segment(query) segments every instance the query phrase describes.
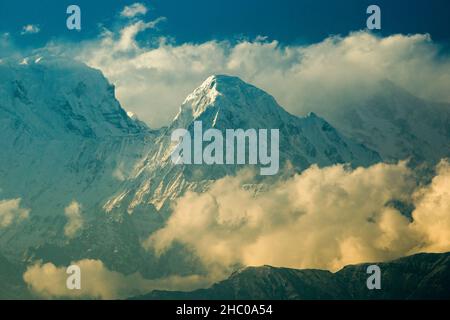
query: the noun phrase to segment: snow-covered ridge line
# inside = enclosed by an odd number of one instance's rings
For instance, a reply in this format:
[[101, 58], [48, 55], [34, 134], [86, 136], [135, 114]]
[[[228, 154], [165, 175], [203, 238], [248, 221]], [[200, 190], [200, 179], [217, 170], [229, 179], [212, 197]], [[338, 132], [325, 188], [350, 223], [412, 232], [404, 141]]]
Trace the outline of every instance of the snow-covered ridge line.
[[83, 64], [72, 60], [57, 58], [36, 57], [38, 58], [24, 58], [21, 62], [8, 60], [0, 64], [0, 94], [2, 98], [0, 105], [0, 114], [8, 114], [9, 119], [14, 121], [15, 127], [20, 127], [31, 136], [37, 137], [60, 138], [67, 136], [80, 136], [84, 138], [111, 137], [129, 135], [144, 134], [148, 129], [143, 123], [135, 119], [130, 118], [116, 99], [114, 86], [110, 84], [100, 71], [90, 68]]

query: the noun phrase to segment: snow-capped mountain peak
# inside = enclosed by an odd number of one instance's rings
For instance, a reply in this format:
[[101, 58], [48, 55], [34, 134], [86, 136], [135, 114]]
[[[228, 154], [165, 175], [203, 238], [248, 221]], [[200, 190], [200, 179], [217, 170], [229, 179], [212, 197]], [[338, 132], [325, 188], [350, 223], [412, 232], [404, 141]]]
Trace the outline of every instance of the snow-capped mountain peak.
[[242, 128], [250, 127], [257, 128], [271, 127], [283, 117], [287, 117], [287, 112], [280, 107], [272, 96], [260, 89], [243, 81], [238, 77], [223, 75], [214, 75], [209, 77], [196, 89], [186, 98], [174, 120], [174, 125], [180, 127], [187, 127], [194, 120], [201, 120], [214, 127], [227, 125], [231, 127]]
[[114, 86], [109, 83], [99, 70], [92, 69], [81, 63], [72, 60], [48, 56], [27, 57], [20, 61], [8, 60], [0, 64], [0, 95], [3, 99], [0, 103], [0, 113], [1, 119], [8, 119], [10, 123], [3, 123], [4, 127], [13, 126], [33, 137], [62, 138], [70, 136], [75, 136], [87, 138], [136, 134], [146, 130], [142, 124], [130, 118], [115, 99]]
[[195, 118], [205, 111], [206, 107], [214, 103], [216, 99], [220, 94], [217, 89], [217, 78], [220, 78], [220, 76], [210, 76], [196, 89], [192, 93], [187, 96], [180, 109], [180, 112], [191, 112], [193, 117]]

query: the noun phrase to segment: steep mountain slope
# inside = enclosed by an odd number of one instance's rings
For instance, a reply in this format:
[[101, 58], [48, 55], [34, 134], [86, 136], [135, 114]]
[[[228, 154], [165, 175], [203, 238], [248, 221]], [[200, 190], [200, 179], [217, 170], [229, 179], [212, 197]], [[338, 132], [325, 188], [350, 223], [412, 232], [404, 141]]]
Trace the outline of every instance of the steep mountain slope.
[[207, 289], [203, 289], [190, 292], [171, 292], [157, 291], [135, 298], [139, 299], [191, 299], [195, 300], [210, 299], [283, 299], [301, 300], [330, 299], [450, 299], [450, 253], [442, 254], [419, 254], [385, 263], [377, 263], [381, 270], [381, 290], [367, 290], [366, 281], [369, 276], [366, 272], [368, 264], [349, 266], [334, 274], [328, 271], [316, 270], [299, 270], [266, 266], [246, 268], [232, 275], [228, 279], [218, 283]]
[[[21, 207], [31, 210], [28, 217], [19, 223], [13, 223], [0, 229], [0, 250], [7, 256], [18, 261], [28, 249], [50, 244], [67, 245], [73, 238], [65, 234], [65, 227], [69, 221], [64, 210], [74, 201], [80, 205], [80, 213], [83, 227], [75, 236], [91, 225], [97, 225], [99, 221], [116, 219], [101, 212], [101, 205], [117, 190], [116, 185], [125, 178], [137, 160], [143, 155], [154, 137], [154, 133], [141, 123], [129, 117], [114, 97], [114, 89], [98, 71], [76, 62], [57, 58], [47, 57], [34, 60], [30, 59], [20, 62], [7, 61], [0, 64], [0, 124], [3, 136], [0, 142], [0, 199], [21, 199]], [[105, 233], [109, 224], [105, 222], [103, 229]]]
[[288, 113], [276, 102], [274, 98], [262, 90], [250, 85], [235, 77], [221, 75], [210, 77], [186, 99], [170, 128], [186, 128], [191, 129], [194, 120], [203, 122], [205, 126], [222, 130], [229, 128], [240, 128], [244, 129], [257, 128], [280, 129], [280, 151], [284, 159], [293, 162], [294, 166], [300, 170], [306, 168], [312, 163], [323, 165], [345, 162], [365, 166], [381, 159], [375, 153], [343, 136], [323, 119], [311, 112], [307, 117], [299, 118]]
[[80, 136], [84, 138], [119, 136], [142, 133], [145, 129], [142, 124], [130, 118], [122, 108], [114, 96], [114, 87], [108, 83], [99, 70], [89, 69], [84, 65], [67, 59], [37, 57], [34, 61], [30, 58], [24, 60], [18, 64], [14, 61], [3, 61], [0, 65], [0, 94], [2, 98], [0, 102], [0, 116], [2, 128], [12, 127], [16, 134], [21, 133], [32, 137], [59, 138], [70, 136]]
[[170, 157], [173, 147], [170, 136], [173, 131], [179, 128], [187, 129], [194, 136], [194, 121], [201, 121], [204, 130], [211, 128], [219, 129], [225, 136], [226, 129], [279, 129], [280, 173], [276, 178], [291, 172], [304, 170], [312, 164], [323, 166], [339, 163], [349, 163], [355, 166], [367, 166], [382, 160], [377, 153], [343, 136], [323, 119], [312, 113], [302, 119], [288, 113], [278, 105], [274, 98], [265, 92], [234, 77], [221, 75], [210, 77], [187, 97], [175, 118], [168, 128], [162, 129], [161, 134], [155, 142], [155, 149], [150, 152], [133, 180], [126, 183], [120, 190], [104, 207], [108, 211], [118, 207], [126, 208], [130, 213], [138, 206], [145, 204], [152, 204], [158, 209], [188, 190], [202, 191], [212, 181], [227, 175], [234, 174], [245, 166], [239, 165], [200, 165], [182, 166], [173, 164]]

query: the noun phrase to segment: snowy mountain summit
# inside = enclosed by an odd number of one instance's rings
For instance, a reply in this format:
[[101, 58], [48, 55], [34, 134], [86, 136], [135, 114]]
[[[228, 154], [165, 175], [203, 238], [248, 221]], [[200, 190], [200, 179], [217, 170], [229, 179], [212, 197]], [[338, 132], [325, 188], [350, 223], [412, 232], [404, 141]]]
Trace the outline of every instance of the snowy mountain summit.
[[[249, 127], [261, 127], [273, 124], [281, 115], [286, 113], [276, 102], [274, 98], [266, 93], [264, 91], [246, 83], [237, 77], [222, 75], [213, 75], [208, 78], [186, 98], [180, 109], [175, 121], [179, 118], [193, 120], [210, 113], [214, 115], [213, 120], [217, 121], [218, 119], [227, 120], [229, 126], [237, 126], [241, 123]], [[259, 123], [255, 122], [256, 119], [261, 120], [266, 120]], [[214, 127], [216, 123], [214, 122], [210, 124]]]
[[144, 129], [142, 125], [129, 117], [115, 98], [114, 87], [104, 77], [100, 71], [89, 68], [85, 65], [71, 60], [50, 57], [27, 58], [21, 61], [10, 60], [0, 63], [0, 95], [2, 99], [0, 103], [0, 113], [2, 121], [7, 120], [11, 123], [2, 125], [14, 126], [16, 131], [21, 130], [34, 137], [61, 138], [68, 135], [92, 138], [110, 136], [120, 136], [141, 133]]
[[376, 153], [350, 140], [342, 135], [323, 119], [312, 113], [305, 117], [298, 117], [289, 113], [279, 105], [273, 97], [264, 91], [233, 76], [217, 75], [208, 78], [186, 98], [173, 122], [170, 126], [171, 130], [181, 127], [191, 129], [194, 121], [202, 121], [204, 127], [222, 130], [239, 128], [246, 129], [280, 129], [280, 152], [284, 155], [284, 159], [298, 165], [299, 169], [304, 169], [311, 164], [327, 165], [335, 163], [351, 163], [355, 165], [367, 165], [380, 160]]

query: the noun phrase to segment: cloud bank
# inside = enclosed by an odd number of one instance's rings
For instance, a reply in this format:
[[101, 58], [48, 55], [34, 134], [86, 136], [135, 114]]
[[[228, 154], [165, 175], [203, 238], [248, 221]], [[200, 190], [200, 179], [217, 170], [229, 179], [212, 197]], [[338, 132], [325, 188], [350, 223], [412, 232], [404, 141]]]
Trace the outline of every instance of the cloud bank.
[[[337, 270], [346, 265], [371, 261], [384, 261], [419, 252], [430, 251], [450, 251], [450, 166], [448, 162], [441, 162], [437, 169], [437, 175], [429, 186], [417, 187], [412, 173], [402, 161], [397, 165], [377, 164], [371, 167], [352, 170], [342, 165], [321, 168], [314, 166], [290, 179], [273, 186], [269, 191], [257, 194], [240, 187], [248, 180], [248, 174], [240, 174], [235, 177], [227, 177], [215, 182], [209, 190], [203, 193], [188, 193], [177, 202], [166, 226], [155, 233], [143, 245], [161, 254], [175, 242], [182, 243], [201, 259], [206, 266], [228, 268], [236, 264], [251, 265], [270, 265], [297, 268], [315, 268]], [[393, 203], [415, 204], [411, 220], [399, 211]]]
[[446, 161], [442, 161], [437, 167], [437, 171], [438, 175], [433, 179], [431, 184], [416, 191], [413, 197], [416, 208], [413, 213], [414, 222], [412, 226], [414, 230], [423, 236], [423, 245], [421, 250], [433, 252], [443, 252], [450, 251], [450, 164]]
[[358, 104], [377, 90], [379, 81], [387, 79], [421, 97], [432, 100], [450, 102], [450, 57], [442, 53], [438, 44], [434, 43], [428, 35], [394, 35], [384, 38], [365, 32], [354, 32], [345, 37], [333, 36], [315, 44], [282, 46], [276, 41], [268, 41], [262, 37], [237, 43], [212, 41], [196, 44], [174, 44], [166, 38], [153, 38], [150, 44], [143, 46], [136, 41], [136, 36], [147, 29], [146, 37], [151, 38], [151, 31], [160, 20], [148, 22], [138, 19], [116, 32], [106, 30], [98, 41], [85, 43], [77, 57], [92, 66], [101, 69], [117, 87], [117, 94], [124, 107], [155, 127], [167, 124], [174, 116], [185, 97], [211, 74], [233, 74], [269, 92], [290, 112], [299, 115], [314, 111], [320, 114], [325, 110], [342, 108], [347, 104]]
[[23, 276], [24, 280], [32, 291], [40, 297], [47, 298], [76, 298], [109, 299], [120, 299], [138, 295], [159, 289], [183, 291], [206, 287], [211, 284], [211, 279], [196, 275], [183, 277], [179, 276], [173, 276], [165, 278], [152, 280], [145, 279], [138, 273], [126, 275], [110, 270], [99, 260], [85, 259], [71, 263], [80, 267], [81, 273], [81, 290], [71, 290], [67, 289], [66, 282], [69, 276], [66, 272], [66, 268], [56, 266], [51, 263], [42, 264], [38, 263], [28, 267]]

